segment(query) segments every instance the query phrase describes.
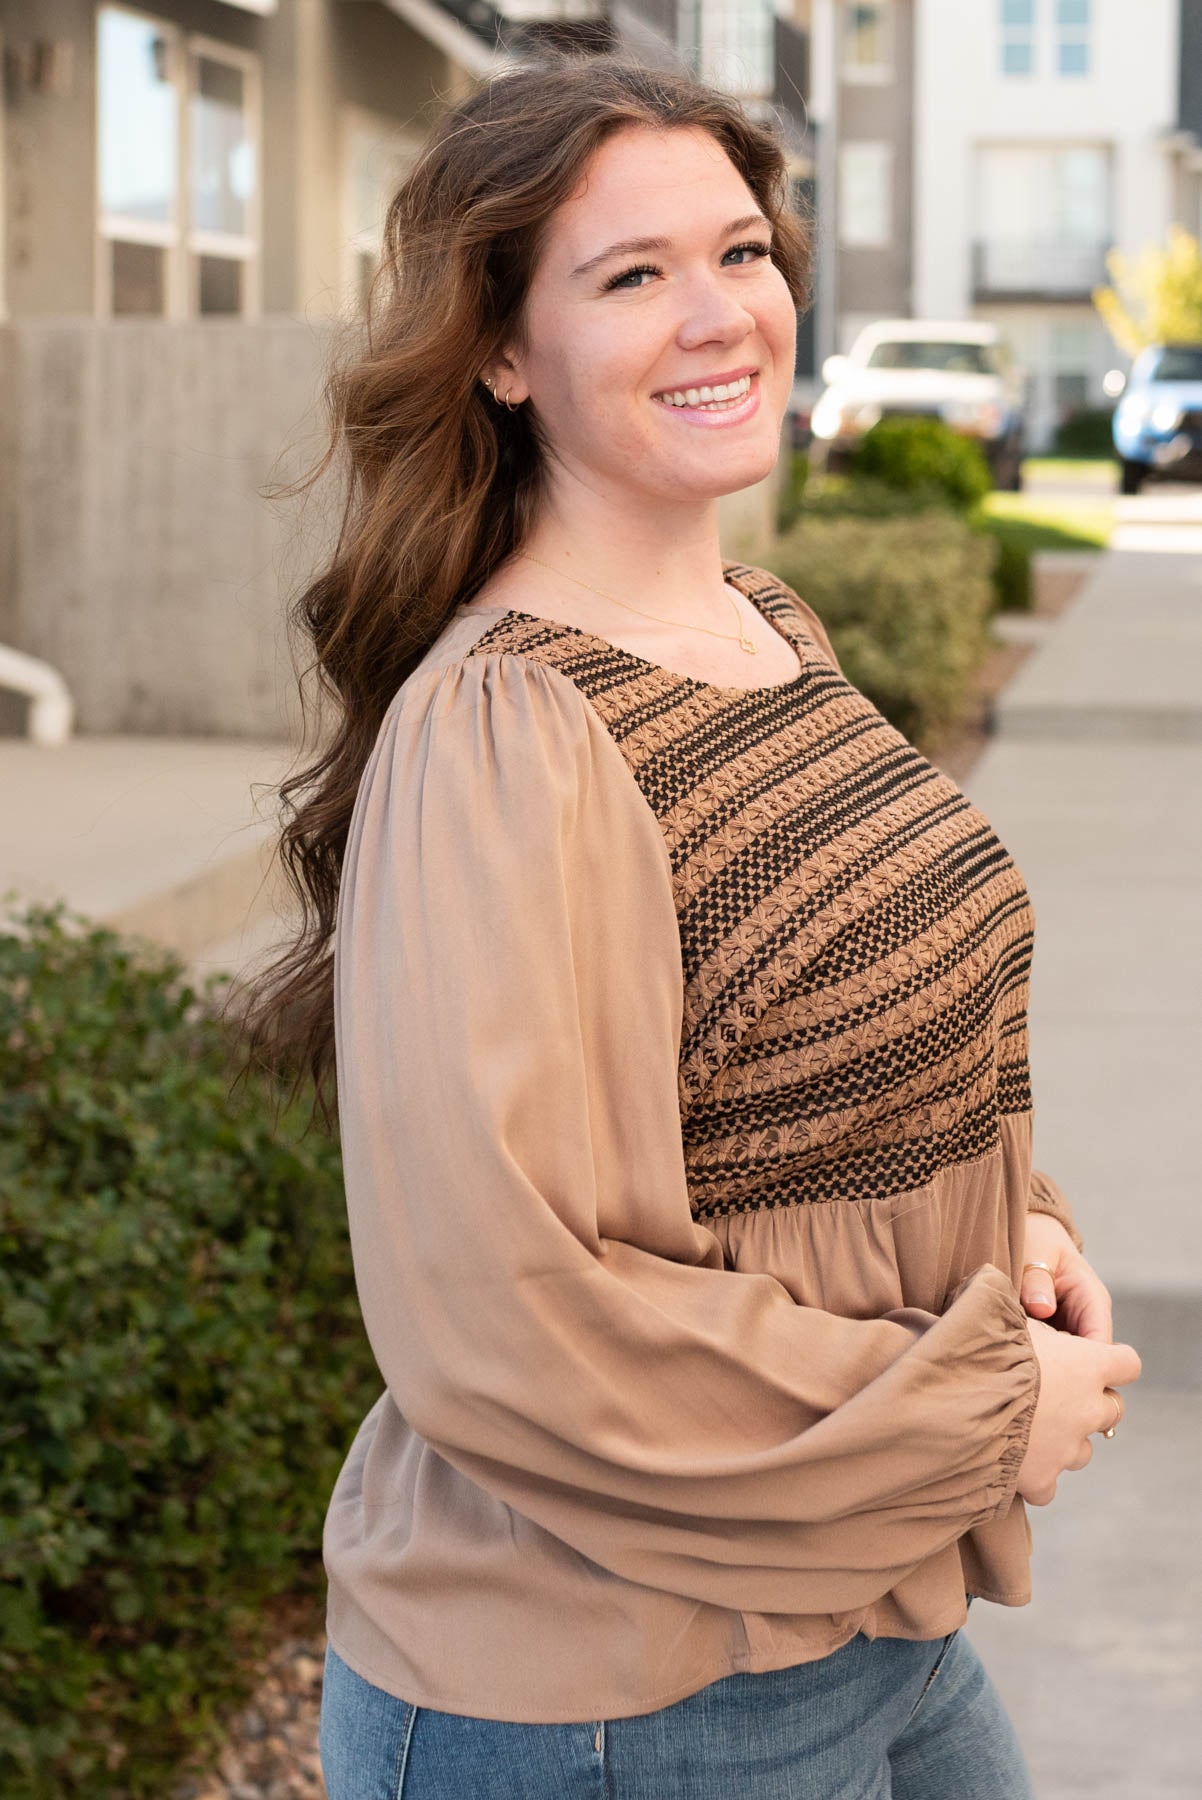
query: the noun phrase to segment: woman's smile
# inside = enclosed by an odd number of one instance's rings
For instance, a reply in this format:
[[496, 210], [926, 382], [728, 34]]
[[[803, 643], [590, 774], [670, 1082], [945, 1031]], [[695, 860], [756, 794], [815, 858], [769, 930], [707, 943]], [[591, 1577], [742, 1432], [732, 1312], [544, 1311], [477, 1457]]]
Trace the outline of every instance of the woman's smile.
[[[748, 384], [745, 392], [732, 399], [702, 401], [699, 390], [692, 388], [684, 390], [685, 401], [683, 405], [671, 397], [672, 392], [679, 394], [681, 389], [654, 396], [654, 402], [660, 410], [692, 425], [711, 428], [736, 425], [754, 416], [760, 406], [760, 387], [758, 373], [746, 378]], [[695, 403], [692, 399], [692, 395], [699, 395]]]

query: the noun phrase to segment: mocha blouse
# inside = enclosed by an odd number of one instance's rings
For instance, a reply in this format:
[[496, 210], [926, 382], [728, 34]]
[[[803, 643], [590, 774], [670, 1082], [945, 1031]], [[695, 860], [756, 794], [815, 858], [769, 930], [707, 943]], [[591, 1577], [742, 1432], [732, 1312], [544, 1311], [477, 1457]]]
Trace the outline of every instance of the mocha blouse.
[[734, 1671], [766, 1671], [826, 1656], [856, 1634], [933, 1640], [965, 1622], [968, 1593], [1012, 1606], [1028, 1602], [1031, 1532], [1017, 1489], [1040, 1373], [1018, 1293], [1027, 1210], [1050, 1212], [1082, 1243], [1060, 1188], [1032, 1168], [1027, 1006], [1034, 918], [1021, 873], [981, 812], [844, 678], [818, 617], [764, 569], [728, 562], [724, 574], [799, 651], [799, 675], [760, 689], [722, 688], [663, 669], [576, 628], [512, 610], [456, 615], [390, 704], [358, 791], [347, 845], [335, 937], [337, 1073], [350, 1237], [364, 1322], [385, 1387], [354, 1439], [330, 1501], [324, 1536], [329, 1642], [354, 1671], [410, 1703], [491, 1720], [558, 1723], [646, 1714]]

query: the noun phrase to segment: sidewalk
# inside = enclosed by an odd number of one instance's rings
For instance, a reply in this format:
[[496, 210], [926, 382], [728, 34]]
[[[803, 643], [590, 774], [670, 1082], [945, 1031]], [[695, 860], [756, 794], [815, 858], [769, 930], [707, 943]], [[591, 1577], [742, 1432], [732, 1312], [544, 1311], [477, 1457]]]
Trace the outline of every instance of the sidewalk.
[[295, 760], [288, 744], [247, 740], [81, 736], [58, 748], [40, 747], [18, 739], [0, 738], [0, 893], [15, 888], [21, 900], [62, 900], [89, 919], [169, 945], [201, 976], [218, 966], [232, 972], [280, 933], [274, 887], [266, 880], [273, 841], [271, 788]]
[[1072, 1199], [1089, 1258], [1114, 1293], [1116, 1336], [1136, 1344], [1145, 1369], [1115, 1440], [1095, 1439], [1092, 1463], [1061, 1478], [1054, 1504], [1029, 1510], [1035, 1547], [1030, 1607], [975, 1606], [968, 1630], [1014, 1715], [1041, 1800], [1183, 1800], [1198, 1793], [1202, 1751], [1202, 1569], [1195, 1513], [1202, 1474], [1202, 1139], [1197, 1102], [1202, 1046], [1202, 495], [1155, 490], [1117, 504], [1119, 526], [1092, 579], [1031, 655], [995, 707], [996, 734], [962, 786], [988, 816], [1023, 871], [1038, 915], [1030, 1013], [1037, 1163], [1055, 1176]]

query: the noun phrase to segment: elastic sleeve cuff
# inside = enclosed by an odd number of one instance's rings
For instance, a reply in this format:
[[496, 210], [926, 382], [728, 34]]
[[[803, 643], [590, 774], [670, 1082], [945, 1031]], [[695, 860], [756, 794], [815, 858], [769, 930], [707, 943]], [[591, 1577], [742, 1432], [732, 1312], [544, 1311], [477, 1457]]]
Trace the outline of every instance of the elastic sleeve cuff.
[[1078, 1251], [1083, 1251], [1083, 1240], [1077, 1229], [1071, 1208], [1063, 1191], [1051, 1177], [1039, 1170], [1032, 1170], [1029, 1184], [1028, 1211], [1043, 1213], [1055, 1218], [1064, 1226]]
[[984, 1523], [1004, 1517], [1010, 1510], [1014, 1500], [1021, 1467], [1026, 1455], [1041, 1386], [1041, 1371], [1023, 1311], [1019, 1305], [1022, 1321], [1021, 1329], [1029, 1347], [1029, 1372], [1030, 1388], [1026, 1402], [1009, 1422], [1004, 1446], [1000, 1457], [994, 1504], [985, 1517]]

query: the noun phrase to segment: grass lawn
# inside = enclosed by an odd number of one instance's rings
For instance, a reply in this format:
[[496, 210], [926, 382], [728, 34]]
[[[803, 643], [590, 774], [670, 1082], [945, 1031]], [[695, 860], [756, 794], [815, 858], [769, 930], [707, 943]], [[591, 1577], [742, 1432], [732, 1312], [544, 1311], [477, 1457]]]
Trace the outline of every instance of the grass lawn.
[[1117, 486], [1118, 464], [1112, 456], [1092, 458], [1064, 458], [1049, 456], [1024, 457], [1024, 475], [1039, 482], [1054, 481], [1080, 482], [1110, 488]]
[[983, 501], [982, 510], [996, 531], [1031, 550], [1097, 551], [1107, 547], [1113, 523], [1113, 506], [1110, 499], [1049, 494], [1045, 498], [1037, 493], [993, 491]]

